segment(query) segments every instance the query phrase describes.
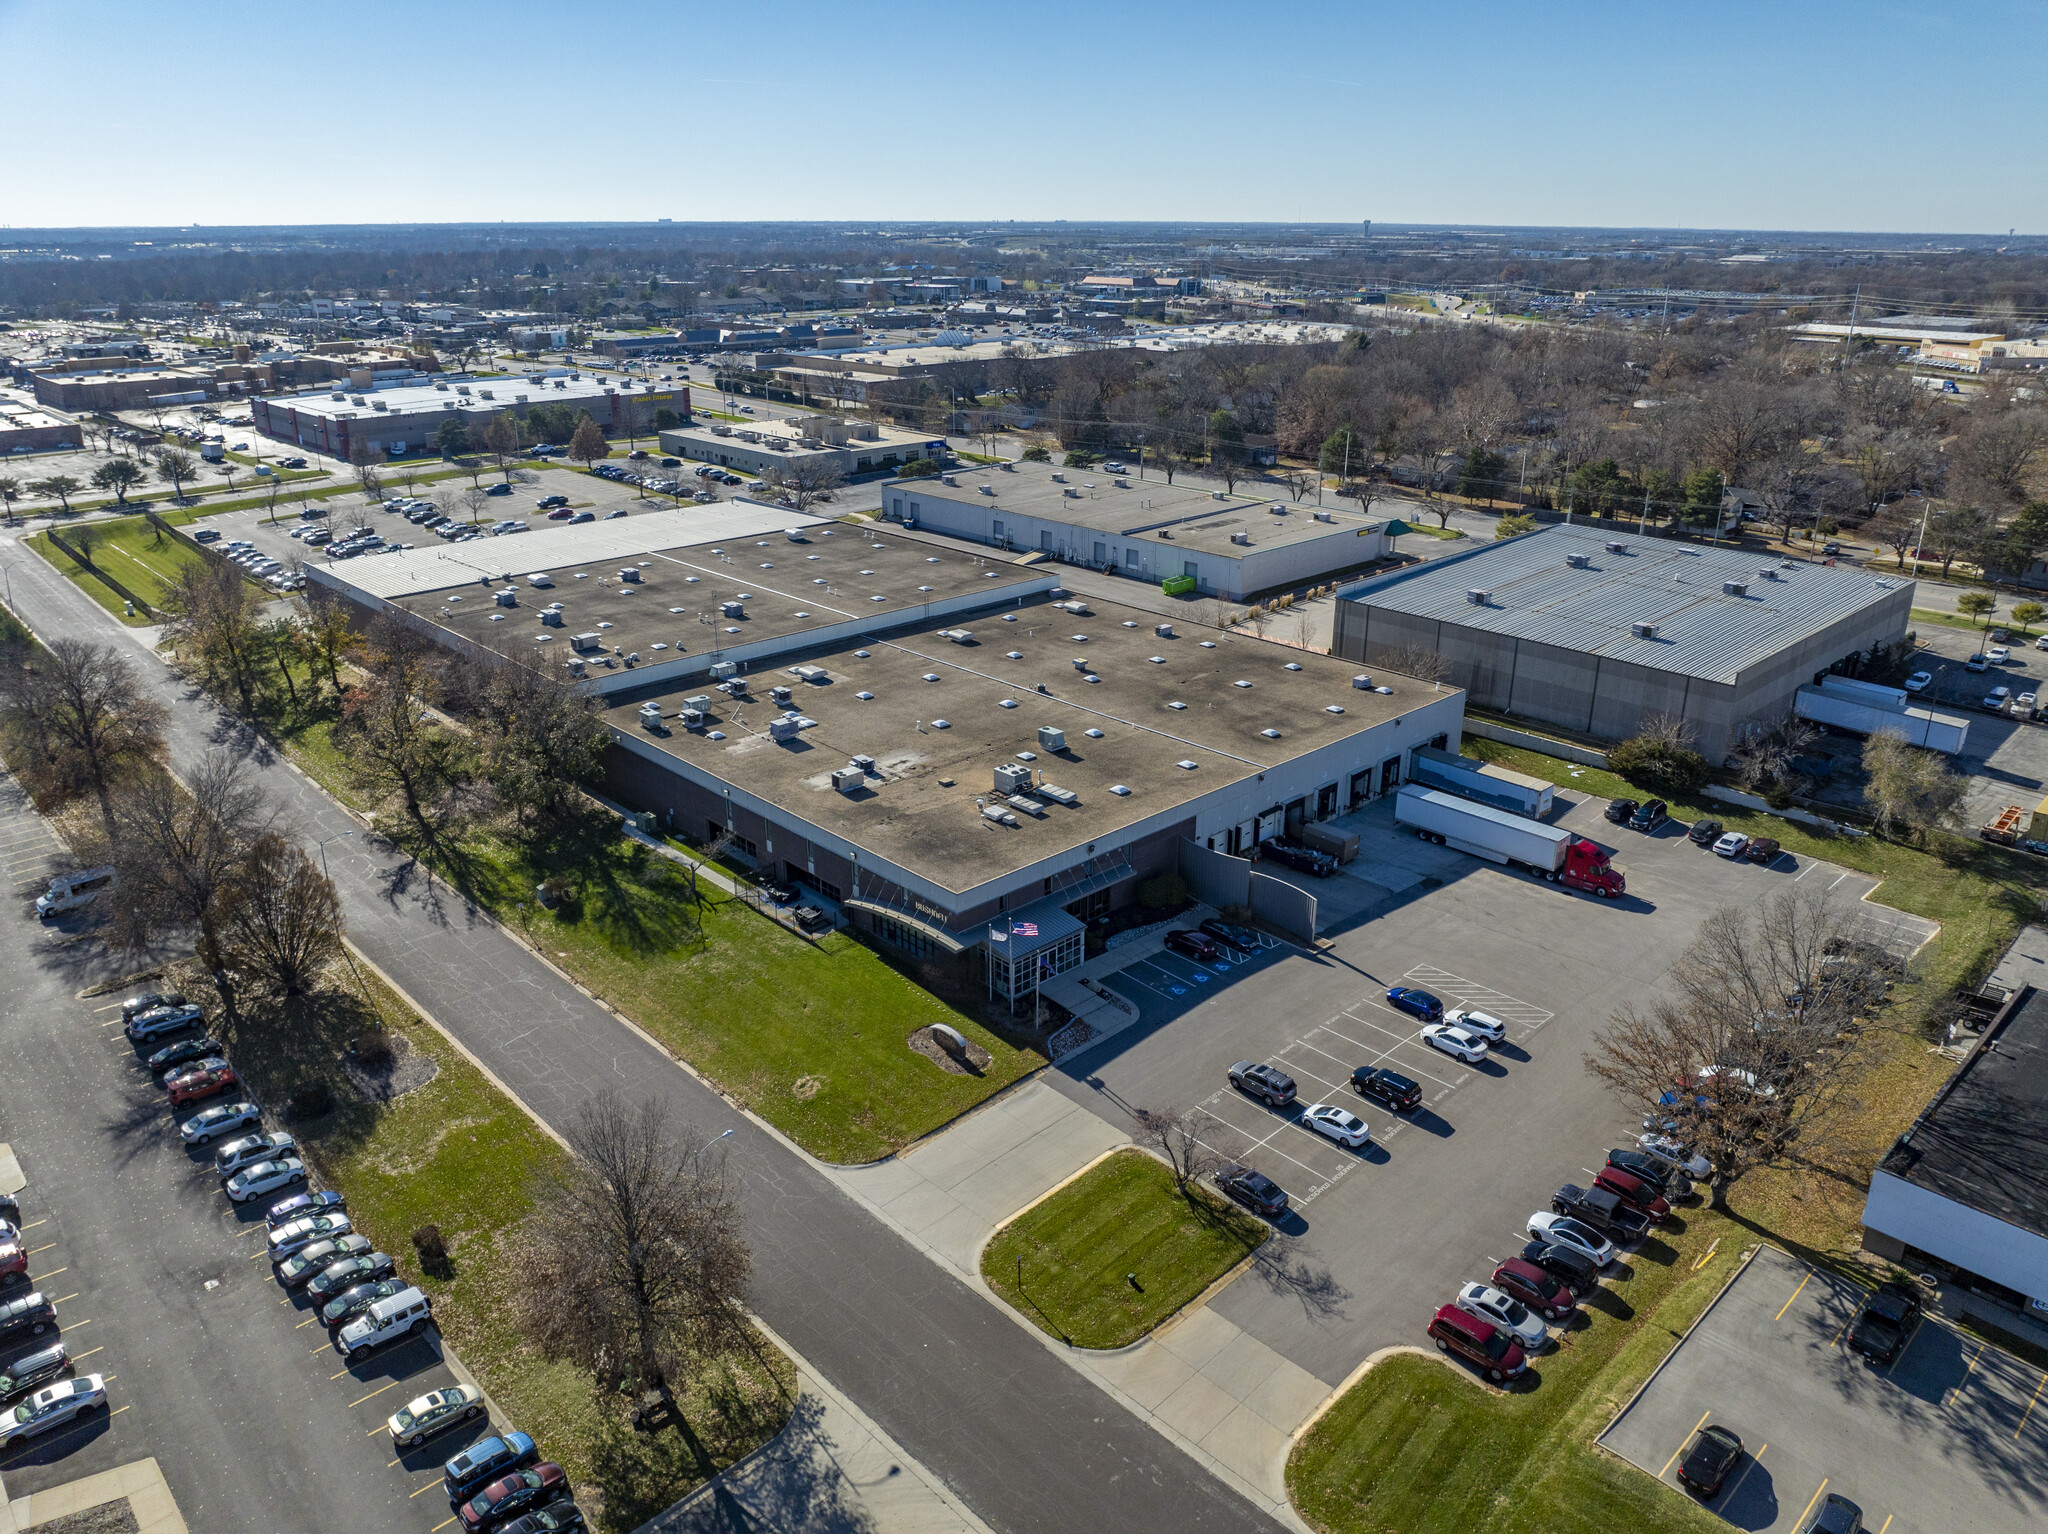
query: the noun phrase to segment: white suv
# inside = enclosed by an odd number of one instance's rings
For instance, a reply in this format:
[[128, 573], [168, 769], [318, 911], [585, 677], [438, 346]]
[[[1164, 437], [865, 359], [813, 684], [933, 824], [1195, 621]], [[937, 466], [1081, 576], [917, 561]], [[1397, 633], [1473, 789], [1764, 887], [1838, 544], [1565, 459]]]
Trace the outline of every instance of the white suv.
[[387, 1343], [424, 1330], [432, 1321], [431, 1301], [420, 1289], [410, 1286], [377, 1302], [366, 1312], [343, 1326], [335, 1341], [335, 1347], [352, 1361]]

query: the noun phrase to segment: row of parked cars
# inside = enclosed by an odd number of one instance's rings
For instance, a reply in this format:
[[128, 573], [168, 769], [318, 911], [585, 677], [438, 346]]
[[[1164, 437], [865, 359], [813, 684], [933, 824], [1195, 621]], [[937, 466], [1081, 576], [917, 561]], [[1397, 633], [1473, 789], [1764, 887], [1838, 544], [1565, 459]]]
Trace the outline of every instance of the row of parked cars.
[[0, 1193], [0, 1348], [27, 1339], [33, 1349], [0, 1368], [0, 1447], [36, 1437], [109, 1405], [103, 1374], [74, 1375], [67, 1347], [60, 1339], [43, 1344], [39, 1340], [60, 1328], [55, 1306], [31, 1281], [22, 1233], [23, 1220], [17, 1198]]
[[[230, 1202], [240, 1205], [284, 1194], [265, 1208], [266, 1250], [280, 1286], [311, 1301], [334, 1349], [353, 1364], [386, 1346], [419, 1336], [435, 1324], [431, 1297], [398, 1274], [395, 1260], [354, 1229], [343, 1192], [310, 1189], [294, 1135], [261, 1129], [262, 1109], [245, 1096], [219, 1042], [204, 1033], [204, 1009], [178, 992], [145, 991], [122, 1003], [124, 1031], [138, 1047], [170, 1038], [146, 1058], [145, 1065], [163, 1084], [174, 1107], [216, 1098], [178, 1126], [181, 1139], [194, 1149], [216, 1143], [212, 1165]], [[456, 1522], [468, 1534], [548, 1534], [585, 1527], [562, 1467], [541, 1460], [532, 1437], [507, 1431], [473, 1443], [443, 1465], [443, 1481]], [[485, 1420], [489, 1408], [478, 1388], [459, 1382], [417, 1397], [390, 1415], [385, 1424], [395, 1452], [402, 1455], [449, 1431]]]
[[[1731, 861], [1746, 861], [1762, 865], [1773, 863], [1783, 850], [1778, 840], [1766, 837], [1753, 837], [1741, 832], [1727, 832], [1721, 822], [1702, 818], [1687, 827], [1686, 835], [1691, 842]], [[1671, 819], [1667, 803], [1659, 798], [1640, 802], [1631, 798], [1618, 798], [1609, 802], [1603, 814], [1609, 822], [1646, 832], [1654, 832]]]

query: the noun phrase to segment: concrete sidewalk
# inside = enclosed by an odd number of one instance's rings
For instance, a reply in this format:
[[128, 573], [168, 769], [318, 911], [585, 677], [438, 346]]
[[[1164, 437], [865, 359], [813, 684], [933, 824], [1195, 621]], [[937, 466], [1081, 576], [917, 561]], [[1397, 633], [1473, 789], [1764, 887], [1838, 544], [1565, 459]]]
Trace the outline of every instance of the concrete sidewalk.
[[1035, 1079], [1003, 1096], [903, 1155], [863, 1168], [825, 1168], [830, 1176], [942, 1265], [950, 1268], [1046, 1346], [1266, 1511], [1297, 1530], [1307, 1530], [1286, 1496], [1285, 1467], [1294, 1435], [1331, 1393], [1327, 1385], [1208, 1308], [1206, 1295], [1150, 1336], [1127, 1348], [1108, 1352], [1068, 1347], [1043, 1334], [997, 1297], [980, 1275], [980, 1253], [996, 1230], [1023, 1208], [1077, 1175], [1101, 1157], [1130, 1143], [1130, 1137]]
[[112, 1502], [126, 1501], [141, 1534], [186, 1534], [187, 1527], [154, 1458], [147, 1458], [10, 1501], [0, 1492], [0, 1534], [13, 1534]]

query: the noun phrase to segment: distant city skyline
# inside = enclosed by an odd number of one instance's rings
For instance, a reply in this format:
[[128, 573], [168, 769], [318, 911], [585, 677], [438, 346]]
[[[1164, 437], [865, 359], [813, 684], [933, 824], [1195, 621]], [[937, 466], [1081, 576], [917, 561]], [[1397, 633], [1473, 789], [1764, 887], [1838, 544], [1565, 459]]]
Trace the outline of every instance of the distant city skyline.
[[[1471, 0], [1436, 8], [1311, 3], [1257, 15], [1211, 3], [960, 12], [935, 31], [929, 10], [789, 4], [757, 10], [625, 0], [593, 13], [517, 0], [409, 5], [363, 0], [342, 10], [218, 1], [200, 12], [126, 0], [0, 0], [0, 48], [14, 110], [0, 221], [11, 227], [656, 220], [1132, 220], [1990, 234], [2048, 232], [2048, 101], [2039, 90], [1998, 87], [1999, 62], [2037, 56], [2048, 37], [2048, 11], [2012, 0], [1967, 7], [1725, 4], [1706, 12], [1583, 2], [1540, 9]], [[1951, 83], [1961, 61], [1977, 61], [1967, 93]]]

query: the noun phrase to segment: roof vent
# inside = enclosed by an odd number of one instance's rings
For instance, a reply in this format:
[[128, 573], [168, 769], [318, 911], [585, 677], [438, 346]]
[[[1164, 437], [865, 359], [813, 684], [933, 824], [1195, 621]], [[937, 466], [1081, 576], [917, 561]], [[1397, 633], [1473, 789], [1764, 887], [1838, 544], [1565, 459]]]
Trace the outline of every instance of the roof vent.
[[1776, 567], [1765, 567], [1758, 572], [1758, 578], [1767, 581], [1773, 581], [1778, 579], [1778, 571]]
[[1657, 628], [1656, 624], [1649, 622], [1633, 622], [1631, 626], [1631, 631], [1634, 637], [1642, 639], [1652, 639], [1656, 637]]
[[1313, 519], [1320, 522], [1329, 523], [1334, 523], [1334, 514], [1328, 511], [1318, 510], [1312, 513]]
[[1227, 499], [1226, 492], [1220, 491], [1212, 491], [1212, 499], [1218, 501], [1223, 501]]
[[1722, 587], [1724, 594], [1735, 597], [1742, 597], [1747, 594], [1748, 584], [1742, 581], [1730, 579], [1725, 581]]
[[1571, 567], [1584, 569], [1590, 567], [1590, 555], [1583, 553], [1568, 553], [1565, 557], [1566, 564]]
[[1466, 599], [1469, 604], [1483, 607], [1488, 605], [1490, 601], [1490, 591], [1474, 588], [1466, 591]]
[[1280, 739], [1280, 731], [1274, 728], [1267, 728], [1260, 731], [1261, 736], [1268, 739]]
[[1198, 763], [1190, 759], [1181, 759], [1176, 764], [1181, 770], [1197, 770]]
[[995, 486], [988, 484], [982, 484], [977, 488], [982, 495], [993, 497], [996, 493]]
[[1128, 786], [1121, 784], [1115, 784], [1110, 787], [1110, 792], [1115, 795], [1122, 797], [1126, 797], [1130, 795], [1132, 791]]
[[1606, 552], [1613, 554], [1624, 554], [1628, 551], [1628, 547], [1624, 542], [1616, 541], [1607, 541], [1604, 546]]
[[1231, 543], [1238, 545], [1250, 546], [1252, 540], [1249, 531], [1239, 531], [1231, 534]]

